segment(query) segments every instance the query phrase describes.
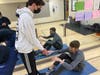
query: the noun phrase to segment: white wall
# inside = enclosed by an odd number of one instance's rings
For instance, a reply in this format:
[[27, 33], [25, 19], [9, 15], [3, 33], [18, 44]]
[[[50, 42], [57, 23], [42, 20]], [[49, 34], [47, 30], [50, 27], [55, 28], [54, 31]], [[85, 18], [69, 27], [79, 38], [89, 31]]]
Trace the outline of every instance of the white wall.
[[[50, 7], [49, 5], [50, 9], [50, 17], [39, 18], [35, 19], [36, 23], [42, 23], [55, 21], [60, 20], [64, 20], [64, 0], [49, 0], [50, 2], [49, 1], [50, 5], [49, 3]], [[53, 6], [55, 8], [55, 12], [53, 12]]]
[[[43, 23], [55, 21], [62, 20], [64, 20], [64, 0], [49, 0], [49, 3], [50, 15], [49, 17], [39, 18], [35, 19], [35, 23], [37, 24], [38, 23]], [[8, 3], [6, 4], [11, 3], [9, 4], [13, 3], [16, 3], [25, 2], [28, 0], [0, 0], [0, 4], [4, 4]], [[11, 23], [13, 24], [14, 26], [16, 22], [17, 21], [15, 21]], [[53, 6], [55, 8], [55, 12], [53, 12]], [[15, 9], [11, 9], [10, 11], [15, 11]], [[15, 5], [14, 7], [16, 8]], [[8, 8], [7, 10], [9, 11]], [[13, 6], [12, 5], [12, 7], [13, 7]]]
[[[50, 7], [50, 16], [49, 17], [39, 18], [35, 19], [36, 23], [42, 23], [54, 21], [61, 20], [65, 19], [64, 18], [64, 0], [49, 0], [50, 2], [49, 6], [50, 4], [49, 9]], [[0, 4], [7, 3], [15, 3], [18, 2], [16, 3], [21, 2], [25, 2], [28, 0], [0, 0]], [[100, 23], [100, 18], [96, 18], [98, 19], [93, 19], [86, 21], [82, 21], [82, 24], [92, 24], [96, 22]], [[71, 0], [69, 0], [69, 16], [73, 16], [71, 17], [75, 18], [75, 14], [76, 12], [71, 11]], [[52, 10], [53, 8], [54, 7], [55, 7], [56, 11], [54, 14]], [[96, 1], [100, 1], [100, 0], [96, 0]], [[81, 1], [83, 0], [79, 0]], [[12, 10], [13, 12], [13, 9]]]
[[0, 4], [4, 4], [8, 3], [6, 4], [11, 3], [15, 3], [18, 2], [16, 3], [21, 2], [26, 2], [28, 0], [0, 0]]
[[85, 25], [93, 25], [95, 23], [99, 23], [100, 25], [100, 18], [96, 18], [98, 19], [93, 19], [86, 21], [82, 21], [81, 23]]

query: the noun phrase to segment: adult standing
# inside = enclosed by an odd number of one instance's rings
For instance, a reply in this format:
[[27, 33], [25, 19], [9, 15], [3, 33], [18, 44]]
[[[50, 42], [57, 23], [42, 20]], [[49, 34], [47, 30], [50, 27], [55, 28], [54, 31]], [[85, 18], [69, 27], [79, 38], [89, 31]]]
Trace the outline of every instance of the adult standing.
[[41, 49], [43, 53], [46, 54], [48, 53], [47, 50], [46, 51], [40, 43], [36, 36], [34, 23], [33, 14], [34, 13], [39, 13], [41, 10], [42, 6], [46, 5], [45, 4], [43, 0], [28, 0], [27, 4], [26, 2], [27, 6], [28, 7], [26, 7], [19, 9], [16, 11], [19, 16], [18, 21], [18, 26], [16, 34], [16, 39], [15, 46], [22, 59], [23, 62], [28, 73], [28, 75], [40, 75], [37, 70], [34, 56], [34, 52], [33, 49], [36, 47], [40, 49], [40, 51]]

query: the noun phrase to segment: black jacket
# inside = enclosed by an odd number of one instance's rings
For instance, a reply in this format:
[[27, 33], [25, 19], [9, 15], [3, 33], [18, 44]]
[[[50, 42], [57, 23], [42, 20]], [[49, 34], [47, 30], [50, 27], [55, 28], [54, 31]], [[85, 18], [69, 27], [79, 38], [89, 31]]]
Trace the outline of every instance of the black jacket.
[[[4, 17], [0, 18], [0, 29], [3, 28], [10, 28], [7, 26], [12, 23], [10, 21], [7, 17]], [[6, 23], [6, 26], [4, 27], [2, 25], [2, 23]]]

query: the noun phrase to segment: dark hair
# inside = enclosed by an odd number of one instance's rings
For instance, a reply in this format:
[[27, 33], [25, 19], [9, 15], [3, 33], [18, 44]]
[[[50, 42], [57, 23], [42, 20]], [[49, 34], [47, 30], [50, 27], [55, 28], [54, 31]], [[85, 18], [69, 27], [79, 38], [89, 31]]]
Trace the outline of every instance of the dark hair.
[[28, 0], [28, 2], [26, 2], [26, 7], [33, 4], [34, 3], [37, 5], [41, 5], [41, 6], [45, 5], [45, 2], [42, 0]]
[[53, 31], [56, 32], [56, 28], [55, 27], [52, 27], [49, 29]]
[[79, 48], [80, 46], [80, 42], [78, 40], [74, 40], [70, 43], [70, 47]]

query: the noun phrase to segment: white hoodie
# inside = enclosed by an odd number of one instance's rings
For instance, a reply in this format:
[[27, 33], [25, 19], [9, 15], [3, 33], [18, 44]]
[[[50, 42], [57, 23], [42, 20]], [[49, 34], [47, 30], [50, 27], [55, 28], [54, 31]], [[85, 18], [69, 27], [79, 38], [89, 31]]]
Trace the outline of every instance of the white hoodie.
[[20, 15], [18, 19], [18, 26], [17, 30], [16, 35], [18, 38], [17, 40], [16, 38], [15, 46], [19, 53], [28, 53], [33, 52], [31, 51], [35, 48], [33, 47], [36, 47], [42, 50], [44, 49], [42, 45], [41, 45], [39, 41], [36, 37], [35, 29], [33, 17], [33, 13], [29, 8], [25, 7], [24, 8], [18, 9], [17, 9], [16, 13]]

